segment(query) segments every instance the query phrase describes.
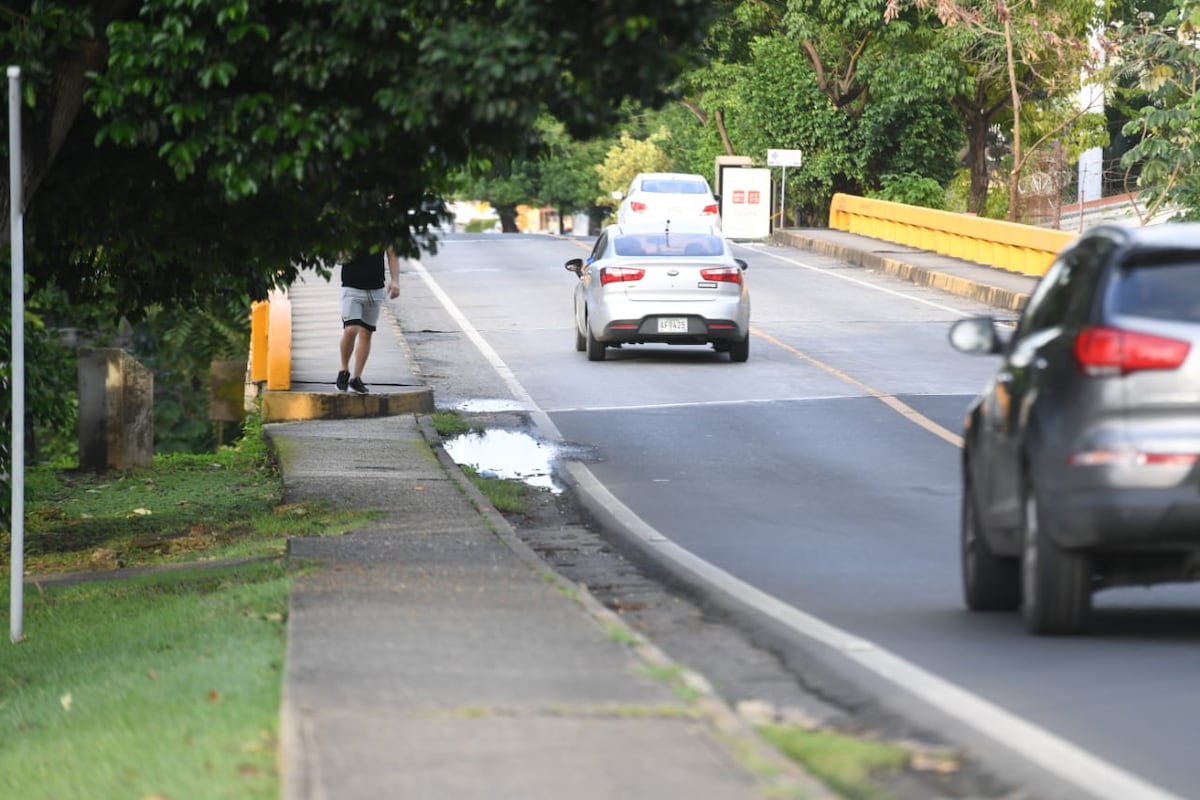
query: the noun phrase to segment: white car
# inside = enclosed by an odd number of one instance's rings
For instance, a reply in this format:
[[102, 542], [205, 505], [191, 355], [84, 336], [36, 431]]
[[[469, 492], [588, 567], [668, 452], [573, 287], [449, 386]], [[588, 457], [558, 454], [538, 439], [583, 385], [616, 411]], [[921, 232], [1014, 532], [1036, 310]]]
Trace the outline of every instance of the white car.
[[640, 173], [631, 182], [628, 192], [623, 195], [617, 213], [617, 224], [652, 220], [656, 221], [694, 219], [699, 219], [721, 228], [718, 200], [712, 193], [709, 183], [702, 175], [681, 173]]
[[632, 344], [712, 345], [717, 352], [727, 352], [733, 362], [746, 362], [749, 354], [750, 299], [744, 276], [748, 263], [734, 257], [729, 245], [716, 227], [706, 222], [687, 220], [678, 222], [635, 223], [607, 226], [596, 242], [588, 258], [570, 258], [564, 266], [579, 277], [574, 294], [575, 348], [593, 361], [605, 360], [606, 348]]

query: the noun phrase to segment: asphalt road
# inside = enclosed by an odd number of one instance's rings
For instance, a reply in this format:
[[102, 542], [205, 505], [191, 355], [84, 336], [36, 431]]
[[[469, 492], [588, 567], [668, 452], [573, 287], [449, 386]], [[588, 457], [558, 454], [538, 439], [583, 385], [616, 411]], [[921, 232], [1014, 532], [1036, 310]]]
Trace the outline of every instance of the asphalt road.
[[[603, 488], [657, 534], [708, 564], [748, 596], [759, 594], [816, 619], [870, 649], [965, 694], [955, 708], [996, 708], [1013, 716], [992, 735], [1019, 740], [1029, 731], [1067, 744], [1062, 770], [1099, 774], [1111, 766], [1095, 796], [1200, 797], [1200, 766], [1195, 757], [1200, 721], [1200, 586], [1112, 590], [1096, 596], [1096, 622], [1088, 637], [1046, 640], [1025, 635], [1016, 615], [971, 615], [962, 608], [957, 558], [959, 486], [957, 433], [967, 404], [995, 365], [988, 359], [955, 354], [945, 341], [950, 322], [988, 308], [803, 252], [774, 247], [742, 248], [752, 296], [754, 336], [749, 363], [735, 364], [706, 348], [626, 347], [593, 364], [572, 348], [571, 293], [576, 278], [561, 266], [591, 244], [556, 236], [451, 236], [436, 255], [403, 270], [410, 292], [437, 300], [437, 307], [404, 306], [406, 334], [439, 343], [426, 369], [464, 398], [515, 400], [594, 457], [584, 466]], [[968, 728], [987, 716], [966, 709]]]

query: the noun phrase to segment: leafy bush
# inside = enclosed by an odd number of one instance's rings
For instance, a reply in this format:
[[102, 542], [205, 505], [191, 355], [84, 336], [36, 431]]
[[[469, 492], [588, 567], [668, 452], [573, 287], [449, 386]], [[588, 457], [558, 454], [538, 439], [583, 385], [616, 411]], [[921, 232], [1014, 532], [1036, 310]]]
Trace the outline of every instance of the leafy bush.
[[869, 196], [877, 199], [940, 210], [946, 208], [946, 192], [935, 179], [912, 173], [898, 175], [892, 174], [881, 176], [881, 189], [868, 193]]

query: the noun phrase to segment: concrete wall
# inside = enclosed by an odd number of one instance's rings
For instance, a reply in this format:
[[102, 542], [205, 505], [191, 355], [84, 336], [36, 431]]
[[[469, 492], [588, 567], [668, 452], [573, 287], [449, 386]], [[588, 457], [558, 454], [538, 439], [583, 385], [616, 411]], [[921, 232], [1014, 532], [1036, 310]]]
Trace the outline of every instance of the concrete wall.
[[125, 351], [113, 348], [81, 350], [78, 361], [79, 413], [78, 426], [80, 467], [86, 469], [124, 469], [151, 464], [154, 452], [153, 374]]

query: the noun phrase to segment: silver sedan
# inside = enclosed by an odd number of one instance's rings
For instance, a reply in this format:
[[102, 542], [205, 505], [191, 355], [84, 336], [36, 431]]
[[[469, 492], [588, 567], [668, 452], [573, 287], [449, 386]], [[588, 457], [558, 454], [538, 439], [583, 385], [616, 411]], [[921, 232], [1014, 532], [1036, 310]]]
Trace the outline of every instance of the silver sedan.
[[606, 348], [629, 344], [662, 343], [677, 345], [711, 345], [719, 352], [728, 352], [732, 362], [745, 362], [749, 355], [750, 300], [745, 278], [746, 262], [735, 257], [716, 226], [697, 221], [616, 224], [604, 229], [588, 257], [568, 260], [564, 266], [579, 277], [574, 294], [575, 347], [593, 361], [605, 360]]

